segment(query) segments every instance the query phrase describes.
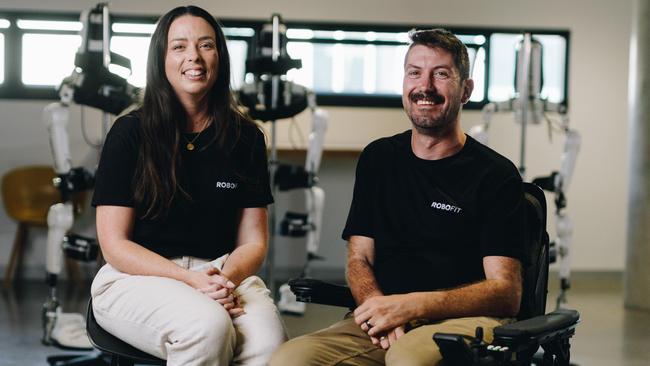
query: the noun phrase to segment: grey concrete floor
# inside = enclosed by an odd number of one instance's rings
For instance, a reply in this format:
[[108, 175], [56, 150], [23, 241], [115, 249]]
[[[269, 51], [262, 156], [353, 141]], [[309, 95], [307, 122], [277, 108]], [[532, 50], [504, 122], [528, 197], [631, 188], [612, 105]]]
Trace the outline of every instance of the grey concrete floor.
[[[596, 274], [586, 275], [577, 274], [573, 282], [573, 287], [568, 294], [568, 308], [577, 309], [581, 315], [581, 321], [576, 330], [576, 334], [572, 341], [572, 363], [582, 366], [650, 366], [650, 311], [643, 311], [625, 308], [623, 303], [622, 282], [619, 276], [604, 276]], [[556, 282], [551, 282], [547, 304], [547, 309], [552, 310], [557, 292]]]
[[[620, 277], [591, 275], [593, 276], [577, 276], [568, 297], [568, 307], [578, 309], [581, 314], [582, 320], [572, 341], [572, 363], [582, 366], [650, 366], [650, 312], [626, 309], [623, 305]], [[0, 366], [46, 365], [47, 355], [66, 353], [54, 347], [41, 345], [41, 327], [40, 310], [48, 289], [42, 282], [18, 282], [12, 290], [0, 290]], [[289, 334], [293, 337], [322, 328], [342, 318], [347, 310], [340, 308], [309, 304], [305, 315], [301, 317], [289, 316], [284, 317]], [[73, 288], [64, 284], [60, 286], [60, 298], [66, 312], [85, 312], [88, 291], [87, 287]], [[549, 296], [549, 309], [553, 307], [557, 289], [552, 281]]]

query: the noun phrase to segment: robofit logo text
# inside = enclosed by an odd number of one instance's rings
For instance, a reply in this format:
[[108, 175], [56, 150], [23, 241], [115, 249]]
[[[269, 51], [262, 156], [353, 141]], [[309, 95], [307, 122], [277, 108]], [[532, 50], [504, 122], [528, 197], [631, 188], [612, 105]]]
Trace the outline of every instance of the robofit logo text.
[[451, 212], [456, 214], [461, 212], [462, 208], [455, 206], [447, 204], [437, 202], [433, 201], [435, 202], [432, 202], [431, 207], [437, 209]]
[[217, 182], [216, 184], [216, 188], [232, 189], [236, 189], [237, 187], [237, 183], [229, 182]]

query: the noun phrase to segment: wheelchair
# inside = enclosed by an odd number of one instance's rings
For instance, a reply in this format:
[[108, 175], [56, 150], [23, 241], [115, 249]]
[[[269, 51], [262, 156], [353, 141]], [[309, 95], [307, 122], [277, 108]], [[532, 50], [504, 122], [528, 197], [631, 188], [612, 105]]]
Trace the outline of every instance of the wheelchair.
[[[549, 236], [546, 230], [546, 201], [543, 191], [537, 186], [531, 183], [524, 183], [524, 190], [526, 205], [526, 243], [529, 255], [528, 264], [523, 273], [523, 291], [520, 311], [515, 322], [493, 329], [493, 342], [489, 345], [483, 341], [482, 329], [477, 327], [476, 336], [468, 340], [466, 336], [455, 334], [437, 333], [432, 335], [432, 341], [437, 344], [445, 361], [445, 365], [460, 366], [521, 366], [525, 365], [548, 366], [570, 366], [570, 341], [580, 320], [580, 316], [577, 310], [561, 309], [545, 314], [550, 254]], [[308, 278], [298, 278], [289, 281], [290, 288], [299, 301], [304, 302], [347, 307], [354, 310], [356, 304], [348, 287]], [[537, 352], [541, 348], [544, 352]]]

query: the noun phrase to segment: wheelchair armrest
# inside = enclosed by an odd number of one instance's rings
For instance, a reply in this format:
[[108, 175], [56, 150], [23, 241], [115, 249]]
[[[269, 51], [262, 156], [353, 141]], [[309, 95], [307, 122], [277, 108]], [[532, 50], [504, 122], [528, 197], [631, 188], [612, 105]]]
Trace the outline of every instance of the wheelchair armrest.
[[478, 339], [474, 339], [468, 344], [466, 340], [468, 337], [457, 334], [435, 333], [433, 339], [439, 347], [446, 363], [450, 365], [499, 365], [504, 364], [511, 365], [507, 361], [512, 359], [512, 355], [516, 353], [517, 365], [528, 365], [532, 361], [535, 351], [541, 346], [557, 360], [560, 360], [559, 365], [569, 365], [568, 340], [575, 332], [575, 328], [579, 320], [579, 313], [574, 310], [567, 310], [561, 309], [548, 314], [494, 328], [493, 332], [494, 338], [491, 344], [484, 343], [480, 335]]
[[352, 309], [356, 308], [356, 303], [348, 286], [334, 284], [315, 279], [305, 278], [297, 278], [288, 281], [288, 285], [296, 297], [298, 301], [309, 303], [313, 303], [336, 306], [345, 307]]
[[516, 322], [495, 328], [494, 329], [494, 340], [493, 344], [504, 345], [515, 349], [519, 346], [529, 345], [533, 343], [541, 345], [557, 339], [566, 338], [570, 337], [575, 333], [575, 329], [580, 319], [579, 311], [566, 309], [559, 309], [551, 313]]

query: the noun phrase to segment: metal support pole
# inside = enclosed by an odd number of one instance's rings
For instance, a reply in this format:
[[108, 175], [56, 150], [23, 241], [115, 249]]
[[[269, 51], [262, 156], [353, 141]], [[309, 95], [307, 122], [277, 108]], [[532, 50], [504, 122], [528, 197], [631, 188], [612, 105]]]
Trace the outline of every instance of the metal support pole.
[[647, 262], [650, 257], [650, 191], [650, 20], [650, 0], [636, 0], [634, 6], [630, 48], [629, 89], [629, 133], [630, 149], [628, 213], [626, 263], [624, 293], [624, 302], [626, 307], [650, 311], [650, 267]]
[[[269, 245], [266, 263], [265, 280], [273, 298], [277, 297], [274, 273], [275, 260], [276, 224], [277, 213], [276, 204], [271, 204], [269, 215]], [[276, 121], [270, 121], [271, 125], [271, 153], [269, 165], [270, 175], [270, 183], [275, 198], [277, 191], [274, 179], [278, 164], [277, 151], [276, 128]], [[272, 20], [272, 59], [275, 63], [280, 55], [280, 35], [279, 24], [280, 20], [278, 15], [273, 15]], [[272, 110], [277, 109], [279, 94], [279, 89], [280, 75], [272, 75], [272, 79], [271, 106]]]
[[521, 116], [520, 159], [519, 171], [522, 178], [525, 180], [525, 167], [526, 147], [527, 125], [528, 113], [530, 108], [531, 98], [530, 88], [531, 82], [531, 65], [532, 37], [531, 33], [524, 33], [524, 38], [520, 55], [522, 58], [522, 74], [519, 79], [519, 98], [521, 105]]
[[[102, 11], [102, 56], [103, 66], [108, 70], [111, 62], [110, 53], [110, 20], [108, 4], [104, 4]], [[102, 143], [104, 138], [107, 134], [110, 127], [110, 117], [109, 113], [104, 111], [102, 114]], [[104, 94], [105, 92], [108, 96], [108, 90], [104, 90]]]

